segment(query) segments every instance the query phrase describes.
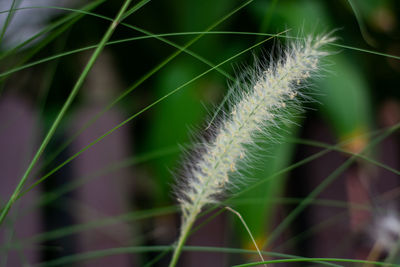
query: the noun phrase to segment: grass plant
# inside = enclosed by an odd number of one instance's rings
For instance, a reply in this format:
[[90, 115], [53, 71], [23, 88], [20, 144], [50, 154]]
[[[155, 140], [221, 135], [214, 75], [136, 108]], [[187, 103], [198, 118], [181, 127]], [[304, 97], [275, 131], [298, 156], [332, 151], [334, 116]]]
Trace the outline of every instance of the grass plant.
[[[372, 224], [374, 219], [382, 217], [399, 197], [397, 186], [378, 193], [379, 188], [389, 184], [386, 180], [398, 178], [400, 173], [396, 160], [400, 123], [396, 114], [400, 96], [396, 86], [400, 56], [396, 55], [398, 45], [393, 37], [399, 32], [395, 1], [292, 1], [187, 1], [175, 0], [169, 4], [148, 0], [92, 1], [75, 6], [20, 6], [21, 1], [11, 0], [8, 10], [0, 10], [5, 22], [0, 27], [0, 109], [10, 95], [27, 100], [37, 112], [41, 126], [39, 140], [31, 132], [32, 146], [36, 148], [18, 177], [1, 176], [0, 188], [15, 182], [14, 190], [8, 195], [0, 195], [0, 266], [6, 266], [16, 251], [22, 266], [71, 266], [121, 255], [130, 255], [134, 266], [183, 266], [193, 254], [183, 259], [183, 252], [198, 252], [221, 256], [227, 266], [277, 266], [281, 263], [297, 266], [308, 264], [319, 266], [400, 266], [396, 256], [398, 244], [378, 254], [371, 248], [365, 258], [356, 260], [356, 253], [344, 255], [332, 248], [327, 257], [312, 254], [312, 244], [342, 221], [351, 222], [352, 212], [368, 212], [372, 218], [366, 224]], [[122, 170], [129, 171], [134, 185], [123, 185], [131, 190], [129, 209], [118, 215], [105, 214], [91, 221], [73, 223], [56, 229], [47, 228], [20, 239], [18, 224], [25, 221], [28, 215], [58, 204], [73, 218], [77, 217], [79, 210], [64, 200], [83, 187], [94, 187], [100, 178]], [[87, 79], [99, 57], [106, 49], [118, 60], [115, 66], [124, 89], [105, 101], [93, 117], [72, 134], [67, 134], [74, 112], [86, 104], [81, 91], [85, 92]], [[52, 250], [63, 251], [56, 244], [58, 239], [83, 236], [86, 232], [105, 229], [121, 223], [129, 225], [133, 232], [129, 244], [91, 251], [77, 251], [73, 254], [31, 262], [25, 251], [38, 249], [42, 255]], [[125, 144], [130, 157], [110, 163], [86, 175], [76, 176], [71, 171], [86, 153], [106, 140], [115, 132], [127, 130], [131, 144]], [[12, 47], [3, 46], [18, 15], [35, 10], [59, 11], [39, 32]], [[346, 199], [326, 198], [325, 193], [354, 172], [366, 178], [368, 203], [352, 203]], [[226, 239], [223, 246], [186, 246], [187, 240], [215, 222], [217, 217], [225, 217]], [[124, 118], [74, 151], [71, 146], [102, 117], [117, 109]], [[304, 170], [308, 167], [318, 170], [319, 161], [330, 166], [327, 157], [338, 159], [338, 163], [323, 176], [316, 186], [309, 185], [312, 175]], [[256, 58], [263, 58], [262, 50], [270, 53], [270, 59], [256, 61], [254, 68], [238, 67], [238, 79], [229, 65], [250, 65], [251, 53]], [[309, 211], [318, 208], [327, 212], [335, 210], [328, 219], [319, 221], [306, 217]], [[11, 126], [19, 123], [18, 116], [0, 121], [0, 138], [15, 138], [2, 135]], [[61, 186], [47, 192], [43, 187], [65, 173], [70, 179]], [[194, 142], [188, 139], [187, 126], [206, 125], [197, 133], [203, 133]], [[361, 232], [353, 231], [346, 239], [352, 253], [361, 246], [354, 245]], [[23, 205], [29, 192], [40, 190], [39, 197], [27, 205]], [[293, 196], [287, 189], [304, 186], [306, 194]], [[373, 243], [382, 240], [373, 235], [366, 237], [370, 228], [364, 227], [364, 237]], [[187, 151], [183, 165], [179, 167], [180, 145]], [[85, 51], [91, 53], [82, 68], [77, 67]], [[335, 38], [317, 33], [336, 28]], [[326, 127], [312, 128], [309, 122], [322, 121]], [[330, 61], [320, 71], [320, 60], [328, 55]], [[0, 151], [6, 157], [21, 149], [16, 147], [13, 151]], [[205, 123], [206, 109], [215, 111]], [[178, 178], [175, 182], [170, 170], [176, 170]], [[318, 131], [330, 133], [318, 139]], [[277, 49], [276, 43], [289, 44]], [[308, 252], [300, 248], [309, 243]], [[162, 222], [167, 222], [163, 237]], [[308, 90], [311, 76], [313, 90]], [[176, 221], [181, 210], [180, 226]], [[79, 203], [78, 199], [69, 199], [71, 203]], [[304, 180], [303, 186], [293, 180]], [[262, 261], [254, 260], [258, 253]], [[375, 248], [381, 244], [368, 244]], [[62, 135], [61, 142], [54, 142]]]

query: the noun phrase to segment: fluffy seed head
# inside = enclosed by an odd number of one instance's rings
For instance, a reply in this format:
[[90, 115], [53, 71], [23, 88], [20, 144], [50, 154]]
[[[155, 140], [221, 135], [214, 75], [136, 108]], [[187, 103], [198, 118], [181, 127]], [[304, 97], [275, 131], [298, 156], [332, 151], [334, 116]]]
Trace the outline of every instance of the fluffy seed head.
[[324, 35], [315, 38], [309, 37], [302, 41], [297, 41], [285, 50], [281, 58], [265, 67], [259, 67], [251, 71], [250, 84], [238, 83], [237, 93], [240, 95], [239, 100], [233, 103], [229, 113], [220, 123], [215, 132], [213, 140], [204, 142], [197, 158], [185, 166], [186, 170], [182, 184], [178, 184], [178, 200], [182, 208], [184, 221], [190, 216], [196, 216], [204, 205], [218, 201], [215, 197], [224, 192], [228, 186], [236, 183], [229, 178], [236, 170], [237, 164], [246, 157], [247, 150], [246, 145], [252, 143], [254, 135], [268, 131], [268, 127], [274, 127], [278, 118], [287, 112], [288, 105], [299, 101], [300, 89], [304, 88], [304, 81], [317, 71], [320, 59], [328, 53], [320, 49], [326, 44], [333, 41], [331, 37]]

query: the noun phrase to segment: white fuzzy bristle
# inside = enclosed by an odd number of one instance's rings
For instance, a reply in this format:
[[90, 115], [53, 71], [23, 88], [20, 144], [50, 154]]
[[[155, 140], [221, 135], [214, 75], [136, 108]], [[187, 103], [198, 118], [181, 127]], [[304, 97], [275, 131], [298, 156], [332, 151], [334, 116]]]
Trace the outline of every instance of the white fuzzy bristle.
[[[321, 50], [322, 46], [334, 40], [328, 36], [320, 36], [316, 38], [309, 37], [302, 41], [297, 41], [284, 52], [282, 58], [274, 62], [270, 62], [266, 68], [257, 67], [255, 71], [251, 71], [252, 75], [250, 84], [245, 88], [235, 88], [240, 96], [238, 100], [233, 103], [229, 113], [220, 123], [219, 127], [215, 131], [215, 137], [212, 141], [203, 143], [203, 149], [199, 156], [186, 167], [185, 180], [183, 185], [179, 185], [179, 200], [183, 213], [183, 223], [189, 218], [194, 218], [206, 204], [216, 202], [216, 196], [225, 191], [228, 185], [236, 184], [230, 178], [231, 174], [236, 172], [238, 163], [247, 157], [247, 151], [246, 144], [251, 144], [256, 133], [268, 132], [268, 127], [274, 127], [277, 119], [281, 119], [287, 114], [288, 104], [299, 103], [300, 89], [304, 88], [304, 81], [317, 71], [320, 58], [329, 53]], [[247, 86], [240, 83], [241, 86]]]

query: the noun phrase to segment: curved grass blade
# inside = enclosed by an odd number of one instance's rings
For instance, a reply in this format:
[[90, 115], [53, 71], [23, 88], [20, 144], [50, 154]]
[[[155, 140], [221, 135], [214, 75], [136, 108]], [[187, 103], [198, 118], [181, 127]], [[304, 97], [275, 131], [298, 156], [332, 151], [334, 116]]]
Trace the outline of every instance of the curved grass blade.
[[356, 19], [362, 36], [365, 42], [369, 44], [371, 46], [376, 46], [376, 42], [374, 40], [370, 35], [367, 30], [367, 28], [361, 15], [357, 7], [353, 1], [354, 0], [347, 0], [353, 12]]
[[[126, 23], [120, 23], [122, 25], [146, 34], [146, 35], [107, 42], [106, 45], [113, 45], [131, 41], [143, 40], [151, 38], [156, 38], [173, 46], [183, 51], [209, 65], [213, 64], [200, 56], [189, 50], [184, 46], [180, 46], [163, 38], [164, 37], [184, 36], [191, 35], [222, 35], [220, 34], [229, 35], [262, 36], [293, 39], [297, 39], [298, 38], [285, 35], [278, 36], [274, 34], [251, 32], [217, 31], [182, 32], [154, 34], [143, 29]], [[31, 67], [62, 57], [97, 48], [97, 45], [92, 45], [64, 52], [28, 63], [17, 67], [12, 68], [4, 72], [0, 73], [0, 77], [7, 76], [24, 69]], [[329, 45], [336, 47], [343, 48], [351, 50], [384, 57], [400, 60], [400, 56], [393, 55], [377, 51], [370, 50], [337, 43], [330, 43]], [[90, 15], [108, 20], [112, 20], [113, 19], [94, 13], [75, 9], [65, 8], [58, 8], [56, 9], [74, 11], [85, 14]], [[229, 79], [233, 78], [225, 72], [220, 72]]]
[[[125, 247], [94, 251], [90, 252], [73, 255], [46, 262], [39, 264], [40, 267], [59, 266], [65, 264], [70, 264], [83, 261], [121, 254], [141, 253], [150, 252], [156, 252], [158, 251], [163, 252], [172, 250], [174, 248], [171, 246], [135, 246], [133, 247]], [[253, 250], [249, 250], [233, 248], [212, 247], [198, 246], [186, 246], [182, 249], [185, 251], [208, 252], [213, 253], [244, 254], [257, 254], [257, 252]], [[310, 259], [294, 255], [272, 252], [260, 252], [264, 255], [283, 258], [302, 259]], [[321, 261], [316, 263], [318, 263], [329, 266], [336, 266], [334, 267], [342, 266], [333, 263]]]

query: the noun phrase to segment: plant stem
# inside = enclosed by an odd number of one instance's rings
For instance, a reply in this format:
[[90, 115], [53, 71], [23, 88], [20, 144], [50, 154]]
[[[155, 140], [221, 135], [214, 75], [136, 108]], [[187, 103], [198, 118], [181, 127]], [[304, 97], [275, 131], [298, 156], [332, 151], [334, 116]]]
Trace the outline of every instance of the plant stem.
[[43, 152], [53, 136], [57, 128], [69, 107], [73, 101], [88, 74], [102, 50], [111, 36], [122, 17], [129, 5], [132, 0], [126, 0], [124, 4], [121, 8], [118, 14], [109, 27], [107, 31], [100, 42], [97, 48], [92, 55], [74, 86], [71, 92], [60, 111], [47, 134], [33, 158], [24, 174], [10, 198], [4, 207], [1, 212], [0, 219], [0, 225], [2, 224], [10, 209], [13, 204], [16, 200], [19, 194], [27, 180], [28, 177]]
[[180, 236], [174, 251], [174, 253], [169, 265], [169, 267], [175, 267], [180, 255], [182, 251], [183, 246], [187, 239], [190, 231], [197, 216], [197, 213], [192, 213], [185, 222], [182, 228]]

